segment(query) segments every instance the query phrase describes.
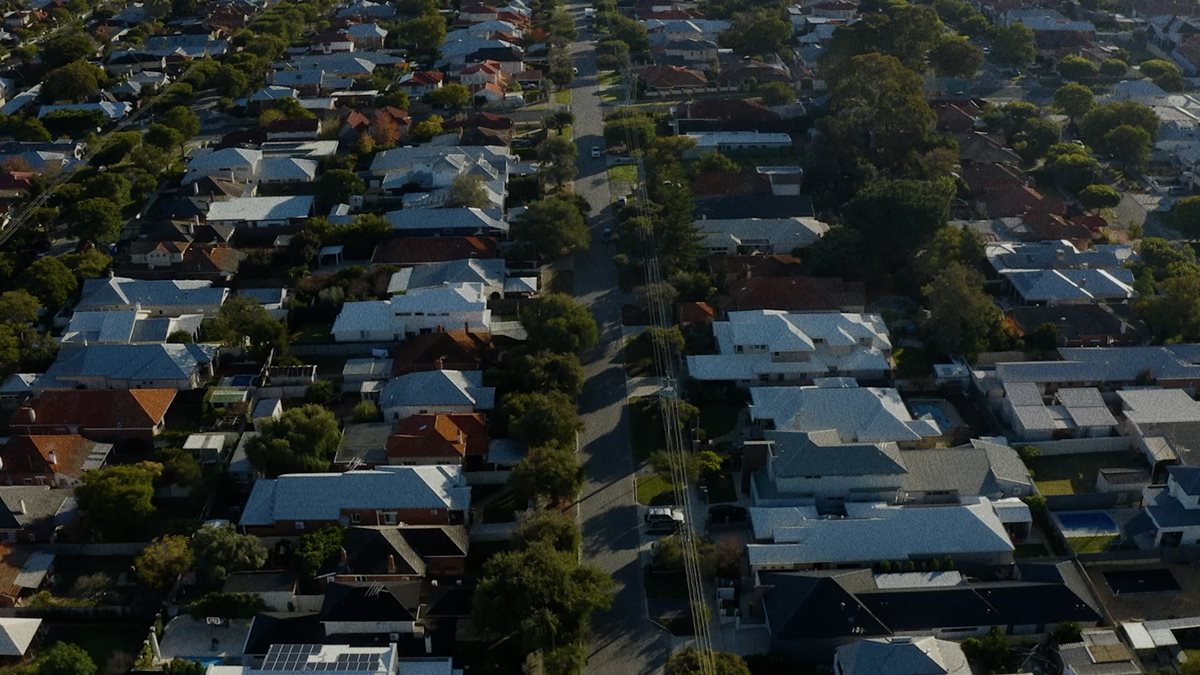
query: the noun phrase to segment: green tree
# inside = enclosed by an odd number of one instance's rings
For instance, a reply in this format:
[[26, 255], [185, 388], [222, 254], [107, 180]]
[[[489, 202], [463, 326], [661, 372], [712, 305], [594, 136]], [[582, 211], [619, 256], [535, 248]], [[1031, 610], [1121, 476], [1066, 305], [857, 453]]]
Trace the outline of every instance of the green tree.
[[520, 322], [528, 334], [527, 345], [531, 350], [571, 353], [590, 348], [597, 340], [598, 332], [595, 320], [587, 310], [567, 294], [547, 294], [533, 299], [522, 306], [519, 315]]
[[317, 198], [326, 208], [337, 204], [348, 203], [351, 196], [364, 194], [366, 185], [362, 178], [355, 172], [343, 169], [331, 169], [324, 174], [320, 180], [318, 188]]
[[697, 172], [737, 173], [741, 171], [741, 166], [736, 162], [720, 152], [714, 151], [710, 151], [701, 155], [698, 159], [695, 166]]
[[989, 672], [1010, 672], [1016, 664], [1008, 639], [1003, 629], [994, 627], [984, 638], [969, 638], [962, 643], [963, 653], [971, 660], [980, 662]]
[[944, 34], [929, 52], [929, 58], [930, 64], [939, 76], [949, 77], [972, 78], [982, 65], [984, 58], [982, 50], [968, 41], [965, 37], [951, 34]]
[[1076, 82], [1070, 82], [1059, 88], [1054, 95], [1054, 103], [1066, 114], [1073, 119], [1082, 118], [1094, 105], [1094, 96], [1090, 88]]
[[588, 633], [588, 619], [592, 612], [609, 607], [615, 585], [608, 575], [593, 567], [581, 566], [575, 553], [557, 551], [549, 543], [536, 543], [522, 549], [498, 554], [487, 560], [474, 596], [473, 615], [475, 624], [484, 634], [498, 638], [515, 638], [527, 653], [585, 639]]
[[1151, 135], [1143, 128], [1128, 124], [1124, 124], [1113, 129], [1104, 135], [1104, 145], [1112, 157], [1121, 162], [1127, 169], [1138, 170], [1144, 167], [1148, 161], [1152, 139]]
[[[576, 428], [565, 429], [572, 437], [570, 446], [554, 441], [544, 444], [538, 444], [531, 448], [526, 455], [513, 469], [511, 481], [514, 489], [531, 502], [543, 501], [551, 506], [562, 504], [574, 499], [582, 488], [584, 481], [584, 476], [575, 456], [573, 436]], [[556, 421], [546, 420], [549, 425], [559, 425]]]
[[54, 69], [47, 73], [42, 80], [40, 94], [42, 100], [51, 103], [63, 102], [72, 103], [81, 102], [98, 94], [102, 83], [105, 79], [103, 72], [97, 67], [85, 61], [77, 60]]
[[916, 258], [914, 266], [918, 279], [922, 285], [931, 281], [944, 269], [953, 263], [960, 263], [969, 268], [975, 268], [985, 257], [985, 243], [982, 236], [970, 229], [951, 226], [944, 226], [936, 231]]
[[469, 89], [464, 85], [456, 83], [447, 84], [429, 93], [426, 97], [426, 101], [432, 105], [441, 106], [455, 110], [460, 110], [466, 107], [470, 101], [471, 93]]
[[[1168, 222], [1176, 229], [1186, 236], [1193, 238], [1200, 238], [1200, 196], [1188, 196], [1179, 199], [1173, 204], [1168, 215]], [[1146, 247], [1145, 240], [1142, 248]]]
[[966, 355], [970, 358], [998, 342], [1003, 333], [1002, 314], [990, 297], [983, 290], [983, 278], [978, 272], [958, 263], [952, 263], [928, 284], [923, 290], [929, 314], [925, 329], [933, 343], [945, 353]]
[[179, 132], [186, 139], [190, 139], [199, 133], [201, 126], [198, 116], [186, 106], [180, 105], [167, 110], [159, 119], [161, 123]]
[[211, 592], [191, 603], [187, 608], [188, 613], [195, 617], [217, 617], [231, 619], [250, 619], [260, 612], [266, 611], [267, 607], [265, 602], [260, 596], [248, 593], [235, 593]]
[[1111, 58], [1103, 61], [1100, 66], [1100, 73], [1107, 77], [1117, 78], [1125, 76], [1128, 71], [1129, 66], [1125, 61], [1115, 58]]
[[1134, 101], [1120, 101], [1094, 106], [1078, 123], [1081, 133], [1091, 146], [1099, 152], [1107, 152], [1108, 148], [1105, 144], [1105, 138], [1108, 133], [1123, 125], [1129, 125], [1141, 128], [1152, 138], [1157, 134], [1159, 120], [1155, 112], [1149, 107]]
[[1085, 208], [1095, 211], [1105, 208], [1114, 208], [1120, 203], [1121, 199], [1120, 193], [1109, 185], [1101, 184], [1093, 184], [1086, 187], [1078, 193], [1078, 198]]
[[641, 59], [649, 56], [650, 48], [647, 29], [643, 23], [633, 18], [618, 14], [611, 19], [609, 31], [613, 38], [628, 45], [629, 52], [634, 59]]
[[519, 378], [521, 389], [525, 391], [558, 391], [574, 399], [581, 393], [584, 381], [583, 370], [578, 357], [572, 353], [557, 353], [546, 351], [519, 354], [513, 361], [512, 370]]
[[436, 115], [431, 115], [426, 119], [419, 122], [413, 126], [411, 133], [412, 138], [417, 141], [427, 141], [434, 137], [444, 133], [443, 122], [443, 117]]
[[948, 220], [950, 202], [954, 194], [954, 186], [949, 180], [925, 181], [888, 179], [873, 182], [864, 187], [844, 208], [844, 218], [847, 225], [859, 231], [867, 247], [876, 255], [873, 260], [897, 265], [908, 259]]
[[90, 176], [83, 184], [84, 190], [83, 196], [87, 198], [105, 198], [120, 207], [130, 204], [132, 184], [122, 173], [107, 171]]
[[380, 411], [378, 405], [372, 401], [364, 400], [356, 404], [352, 412], [353, 422], [360, 423], [371, 423], [380, 421]]
[[577, 157], [577, 147], [573, 141], [561, 136], [548, 136], [537, 146], [537, 157], [539, 161], [538, 172], [547, 181], [560, 186], [564, 183], [573, 180], [577, 173], [576, 161]]
[[1057, 67], [1058, 71], [1063, 78], [1074, 81], [1077, 81], [1094, 78], [1098, 73], [1098, 66], [1091, 61], [1083, 57], [1076, 55], [1067, 55], [1060, 60]]
[[317, 380], [306, 387], [304, 397], [304, 402], [327, 407], [331, 407], [336, 404], [341, 397], [341, 390], [330, 380]]
[[1151, 59], [1142, 62], [1139, 67], [1141, 74], [1147, 78], [1154, 79], [1166, 74], [1173, 73], [1179, 74], [1180, 70], [1177, 65], [1169, 61], [1162, 59]]
[[204, 577], [215, 582], [223, 581], [228, 573], [238, 571], [251, 571], [260, 569], [267, 561], [267, 551], [257, 536], [238, 533], [235, 527], [229, 523], [219, 525], [206, 525], [198, 530], [191, 539], [191, 548], [195, 558], [197, 569]]
[[583, 428], [574, 404], [570, 398], [559, 392], [523, 392], [507, 395], [503, 407], [512, 435], [532, 446], [539, 446], [557, 443], [567, 447], [574, 447], [576, 442], [575, 435]]
[[178, 448], [167, 448], [157, 452], [155, 460], [163, 466], [163, 471], [156, 482], [162, 486], [176, 485], [189, 489], [193, 488], [199, 485], [202, 479], [202, 471], [200, 465], [191, 452]]
[[467, 174], [460, 174], [454, 178], [447, 197], [447, 206], [471, 208], [486, 208], [490, 202], [482, 176]]
[[340, 442], [341, 435], [337, 420], [332, 412], [318, 405], [306, 404], [285, 410], [280, 419], [268, 422], [264, 426], [261, 435], [253, 439], [247, 446], [247, 453], [253, 465], [270, 478], [286, 473], [307, 473], [326, 471]]
[[69, 30], [55, 33], [45, 39], [41, 44], [39, 48], [41, 60], [47, 68], [53, 69], [94, 56], [98, 50], [98, 46], [95, 40], [88, 34], [81, 30]]
[[574, 251], [587, 250], [590, 240], [586, 222], [576, 203], [568, 194], [553, 194], [527, 205], [526, 211], [512, 223], [511, 237], [520, 247], [531, 255], [554, 259]]
[[162, 671], [164, 675], [204, 675], [206, 667], [197, 662], [176, 658], [164, 665]]
[[605, 121], [603, 134], [605, 143], [608, 147], [647, 148], [656, 138], [655, 123], [650, 117], [640, 114], [630, 114], [610, 119]]
[[110, 243], [115, 241], [120, 233], [122, 222], [120, 205], [107, 198], [93, 197], [77, 203], [71, 206], [66, 216], [71, 232], [79, 237], [100, 243]]
[[532, 545], [547, 543], [556, 550], [566, 552], [575, 552], [579, 550], [582, 538], [580, 528], [574, 516], [557, 509], [536, 509], [527, 512], [520, 517], [510, 537], [514, 548], [522, 549]]
[[36, 322], [42, 307], [38, 299], [27, 291], [19, 289], [0, 293], [0, 319], [5, 323], [21, 325], [31, 325]]
[[1053, 146], [1047, 157], [1045, 168], [1056, 183], [1065, 191], [1077, 193], [1084, 188], [1100, 179], [1102, 173], [1099, 163], [1085, 149], [1073, 144], [1058, 144], [1062, 146], [1069, 146], [1069, 150], [1062, 152], [1055, 150], [1060, 146]]
[[91, 527], [110, 540], [141, 536], [155, 510], [151, 500], [154, 493], [154, 483], [163, 471], [162, 465], [150, 461], [132, 465], [119, 465], [85, 472], [80, 486], [76, 488], [75, 496]]
[[712, 652], [711, 657], [711, 669], [706, 668], [702, 660], [702, 655], [691, 648], [672, 654], [666, 665], [665, 675], [700, 675], [704, 673], [712, 673], [716, 675], [751, 675], [751, 671], [744, 659], [736, 654], [725, 652]]
[[730, 28], [719, 35], [720, 44], [741, 54], [758, 55], [770, 55], [781, 51], [792, 37], [792, 30], [779, 11], [772, 9], [759, 9], [752, 11], [735, 13], [732, 19]]
[[183, 573], [190, 569], [193, 563], [193, 556], [187, 537], [180, 535], [165, 535], [154, 540], [136, 557], [134, 565], [139, 580], [152, 588], [161, 591], [167, 591]]
[[924, 149], [932, 138], [934, 114], [925, 99], [923, 83], [919, 75], [903, 66], [895, 57], [867, 54], [852, 58], [842, 76], [835, 82], [831, 92], [830, 111], [826, 124], [832, 147], [838, 148], [840, 153], [850, 152], [871, 162], [883, 169], [899, 168], [909, 161], [913, 153]]
[[764, 104], [770, 106], [776, 106], [789, 105], [795, 101], [795, 90], [787, 84], [782, 82], [769, 82], [758, 85], [754, 90], [754, 94], [761, 98]]
[[313, 531], [305, 533], [297, 541], [295, 556], [302, 572], [306, 577], [313, 578], [323, 569], [338, 558], [345, 542], [345, 531], [341, 526], [330, 524]]
[[265, 360], [267, 353], [273, 351], [277, 358], [287, 353], [288, 347], [288, 338], [287, 327], [280, 321], [271, 316], [263, 306], [252, 299], [239, 296], [230, 299], [223, 304], [216, 317], [209, 322], [205, 328], [207, 337], [229, 346], [239, 346], [248, 344], [250, 353], [260, 360]]
[[447, 32], [446, 21], [436, 12], [419, 16], [413, 19], [400, 22], [396, 31], [398, 42], [401, 46], [407, 47], [418, 52], [431, 53], [437, 50], [444, 40]]
[[42, 653], [34, 662], [34, 668], [33, 672], [37, 675], [96, 675], [97, 667], [87, 652], [82, 648], [74, 644], [62, 642], [56, 642]]
[[822, 70], [837, 77], [851, 59], [864, 55], [877, 54], [896, 58], [907, 68], [915, 72], [925, 69], [929, 53], [945, 34], [944, 27], [932, 7], [897, 0], [878, 4], [877, 11], [864, 12], [858, 21], [836, 30], [821, 63]]
[[97, 153], [92, 159], [92, 163], [97, 166], [107, 166], [120, 163], [126, 159], [131, 151], [141, 143], [140, 133], [135, 132], [118, 132], [109, 134], [101, 145]]
[[72, 293], [76, 290], [78, 282], [76, 277], [68, 267], [56, 257], [46, 257], [35, 260], [26, 270], [22, 277], [21, 285], [41, 301], [44, 306], [55, 309], [63, 305]]
[[1036, 55], [1036, 46], [1032, 30], [1020, 23], [1014, 23], [1006, 27], [997, 27], [992, 34], [992, 56], [1001, 62], [1016, 66], [1023, 66], [1033, 62]]

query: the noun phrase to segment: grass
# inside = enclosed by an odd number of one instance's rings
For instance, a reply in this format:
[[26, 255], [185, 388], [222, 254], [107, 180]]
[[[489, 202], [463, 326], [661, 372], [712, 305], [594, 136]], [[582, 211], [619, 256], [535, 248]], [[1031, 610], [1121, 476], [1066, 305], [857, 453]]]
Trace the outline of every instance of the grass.
[[331, 333], [332, 323], [308, 323], [303, 325], [289, 337], [292, 343], [315, 343], [320, 344], [333, 342], [333, 337]]
[[723, 436], [733, 431], [737, 424], [743, 405], [721, 401], [703, 403], [700, 407], [699, 424], [710, 440]]
[[1080, 494], [1094, 492], [1097, 474], [1103, 468], [1145, 469], [1147, 464], [1139, 457], [1131, 453], [1114, 452], [1110, 453], [1089, 453], [1070, 455], [1042, 456], [1032, 460], [1030, 468], [1034, 476], [1036, 486], [1041, 494], [1047, 496]]
[[1076, 554], [1097, 553], [1103, 552], [1108, 550], [1111, 544], [1118, 537], [1111, 535], [1095, 535], [1091, 536], [1067, 537], [1068, 544]]
[[564, 88], [554, 92], [553, 97], [555, 103], [562, 105], [569, 105], [572, 100], [573, 88]]
[[507, 490], [498, 497], [486, 505], [483, 510], [483, 523], [501, 523], [514, 521], [516, 512], [524, 509], [527, 505], [526, 501], [520, 497], [512, 490]]
[[1034, 558], [1047, 556], [1049, 553], [1044, 545], [1040, 543], [1024, 543], [1016, 545], [1014, 554], [1016, 558], [1020, 559], [1027, 558]]
[[608, 167], [608, 178], [611, 183], [624, 183], [632, 185], [636, 183], [638, 178], [637, 164], [623, 164]]
[[655, 506], [670, 505], [674, 499], [673, 483], [656, 474], [639, 477], [636, 482], [636, 495], [639, 503], [649, 506]]

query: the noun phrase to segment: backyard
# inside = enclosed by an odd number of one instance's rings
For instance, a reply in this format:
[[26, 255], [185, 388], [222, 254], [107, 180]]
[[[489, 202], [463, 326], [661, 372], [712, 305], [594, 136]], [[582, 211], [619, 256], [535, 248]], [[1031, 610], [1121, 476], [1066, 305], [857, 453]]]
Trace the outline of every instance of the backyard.
[[1090, 536], [1070, 536], [1066, 538], [1069, 545], [1076, 554], [1097, 553], [1107, 551], [1115, 540], [1120, 538], [1116, 536], [1107, 534], [1099, 534]]
[[[149, 631], [149, 625], [136, 623], [118, 623], [110, 620], [102, 622], [80, 623], [48, 622], [44, 622], [39, 638], [42, 644], [49, 645], [59, 641], [73, 643], [83, 648], [102, 671], [106, 672], [105, 667], [113, 656], [119, 653], [126, 655], [126, 659], [136, 658]], [[123, 668], [110, 672], [124, 672]]]
[[1147, 469], [1146, 464], [1138, 455], [1128, 452], [1107, 452], [1066, 455], [1042, 456], [1031, 459], [1029, 465], [1039, 492], [1045, 496], [1081, 494], [1094, 492], [1098, 473], [1102, 469]]

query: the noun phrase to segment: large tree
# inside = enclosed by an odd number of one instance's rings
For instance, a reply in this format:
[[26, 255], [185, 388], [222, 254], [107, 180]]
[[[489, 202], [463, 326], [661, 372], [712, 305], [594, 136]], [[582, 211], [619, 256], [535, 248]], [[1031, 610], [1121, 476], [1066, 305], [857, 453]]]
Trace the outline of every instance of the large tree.
[[[568, 502], [576, 497], [582, 488], [584, 480], [583, 472], [577, 461], [573, 443], [569, 446], [553, 442], [530, 449], [527, 454], [514, 468], [512, 474], [512, 484], [515, 490], [531, 502], [544, 502], [552, 506]], [[574, 430], [568, 430], [573, 434]]]
[[929, 60], [930, 64], [938, 75], [948, 77], [972, 78], [984, 62], [984, 55], [980, 48], [972, 44], [964, 37], [950, 34], [946, 34], [936, 43], [929, 53]]
[[552, 135], [546, 137], [537, 147], [538, 168], [539, 174], [543, 176], [546, 181], [559, 185], [574, 179], [577, 173], [576, 161], [577, 157], [577, 146], [573, 141], [562, 136]]
[[1172, 206], [1168, 216], [1168, 222], [1185, 236], [1192, 238], [1200, 238], [1200, 196], [1189, 196], [1178, 199]]
[[42, 62], [49, 68], [56, 68], [94, 56], [98, 49], [96, 41], [88, 34], [81, 30], [64, 30], [51, 35], [42, 42], [39, 49]]
[[711, 671], [703, 665], [701, 654], [692, 649], [685, 649], [671, 655], [666, 665], [665, 675], [701, 675], [708, 672], [714, 675], [751, 675], [751, 671], [744, 659], [736, 654], [725, 652], [714, 652], [710, 654]]
[[78, 286], [78, 281], [75, 274], [58, 258], [48, 256], [34, 261], [26, 270], [22, 277], [21, 285], [38, 299], [48, 308], [56, 309], [65, 303]]
[[271, 316], [261, 304], [247, 297], [236, 297], [230, 299], [223, 304], [217, 315], [206, 327], [206, 334], [211, 339], [219, 341], [229, 346], [238, 346], [248, 344], [250, 353], [260, 359], [265, 359], [268, 352], [274, 350], [276, 359], [286, 353], [288, 348], [288, 338], [287, 327], [279, 320]]
[[1082, 118], [1094, 105], [1094, 95], [1090, 88], [1080, 83], [1071, 82], [1064, 85], [1054, 92], [1054, 103], [1066, 114], [1073, 119]]
[[579, 565], [577, 553], [556, 551], [549, 543], [539, 542], [522, 549], [498, 554], [487, 561], [474, 596], [473, 615], [476, 625], [484, 634], [500, 639], [515, 638], [526, 652], [550, 649], [587, 638], [590, 614], [610, 606], [614, 584], [608, 575], [592, 567]]
[[573, 353], [540, 352], [519, 354], [514, 360], [511, 370], [518, 380], [520, 388], [525, 391], [557, 391], [575, 399], [581, 393], [584, 381], [584, 374], [578, 357]]
[[516, 526], [512, 531], [511, 540], [514, 548], [521, 549], [540, 543], [547, 543], [557, 550], [565, 552], [577, 552], [582, 540], [580, 528], [573, 514], [557, 509], [533, 509], [520, 516]]
[[76, 488], [76, 498], [91, 527], [109, 540], [135, 539], [143, 534], [155, 510], [151, 500], [154, 493], [154, 483], [162, 471], [162, 465], [151, 462], [142, 462], [134, 465], [121, 465], [85, 472], [80, 486]]
[[1106, 133], [1104, 137], [1104, 144], [1110, 156], [1120, 162], [1128, 169], [1135, 171], [1139, 170], [1145, 166], [1149, 159], [1152, 140], [1151, 135], [1143, 128], [1129, 124], [1123, 124]]
[[1005, 27], [997, 27], [992, 34], [992, 56], [1002, 63], [1018, 66], [1023, 66], [1033, 62], [1036, 55], [1036, 46], [1033, 31], [1021, 23], [1014, 23]]
[[199, 529], [192, 537], [191, 546], [198, 569], [202, 575], [215, 582], [223, 580], [229, 572], [240, 571], [250, 571], [259, 569], [267, 562], [267, 551], [260, 540], [253, 535], [241, 534], [230, 524], [207, 525]]
[[268, 422], [264, 427], [261, 434], [248, 444], [247, 453], [252, 463], [269, 478], [286, 473], [304, 473], [319, 472], [327, 470], [340, 441], [341, 437], [337, 419], [331, 411], [313, 404], [307, 404], [287, 409], [279, 420]]
[[1114, 208], [1121, 202], [1121, 195], [1115, 188], [1104, 184], [1092, 184], [1079, 191], [1078, 198], [1085, 208], [1095, 211], [1105, 208]]
[[437, 12], [422, 15], [416, 18], [400, 22], [396, 31], [399, 46], [407, 47], [415, 51], [428, 53], [436, 51], [445, 38], [447, 32], [445, 19], [441, 17]]
[[520, 322], [528, 334], [527, 344], [532, 350], [565, 353], [572, 353], [594, 346], [598, 336], [596, 321], [586, 308], [566, 294], [548, 294], [533, 299], [522, 306], [519, 315]]
[[61, 102], [74, 103], [81, 102], [98, 94], [101, 85], [105, 80], [103, 70], [85, 61], [77, 60], [54, 69], [47, 73], [42, 80], [40, 94], [42, 100], [52, 103]]
[[925, 328], [933, 344], [947, 354], [961, 354], [970, 358], [994, 346], [998, 347], [1004, 334], [1002, 314], [991, 298], [983, 290], [984, 279], [978, 272], [959, 263], [951, 263], [922, 290], [930, 313]]
[[104, 244], [115, 242], [120, 233], [122, 221], [120, 205], [108, 198], [102, 197], [93, 197], [72, 205], [65, 216], [72, 233], [81, 238]]
[[741, 54], [760, 55], [772, 55], [782, 50], [791, 38], [792, 32], [791, 28], [778, 8], [766, 8], [736, 13], [732, 18], [730, 28], [720, 34], [719, 39], [722, 46], [728, 47]]
[[1078, 123], [1082, 135], [1097, 152], [1108, 152], [1105, 138], [1110, 132], [1123, 125], [1130, 125], [1141, 128], [1152, 138], [1157, 134], [1159, 123], [1157, 115], [1149, 106], [1133, 101], [1121, 101], [1094, 106]]
[[508, 420], [510, 434], [534, 447], [556, 443], [562, 446], [574, 448], [576, 441], [575, 435], [583, 428], [574, 403], [568, 396], [558, 392], [524, 392], [506, 396], [503, 408]]
[[134, 565], [139, 580], [152, 588], [161, 591], [167, 591], [182, 574], [192, 567], [193, 556], [187, 537], [179, 535], [167, 535], [156, 539], [141, 552], [135, 560]]
[[571, 252], [587, 249], [590, 242], [587, 224], [574, 199], [566, 194], [553, 194], [527, 205], [526, 211], [512, 223], [512, 238], [526, 255], [555, 259]]
[[831, 92], [830, 114], [826, 119], [826, 127], [834, 147], [842, 154], [849, 152], [865, 159], [884, 169], [900, 168], [914, 159], [915, 155], [927, 147], [932, 136], [935, 117], [924, 96], [923, 83], [919, 75], [903, 66], [897, 58], [876, 54], [869, 54], [852, 58], [843, 73], [836, 81]]
[[351, 196], [364, 194], [366, 185], [362, 178], [355, 172], [344, 169], [332, 169], [325, 172], [318, 184], [317, 198], [324, 208], [331, 207], [340, 203], [348, 203]]
[[1057, 68], [1061, 76], [1065, 79], [1075, 81], [1090, 79], [1095, 77], [1098, 73], [1098, 66], [1088, 59], [1077, 55], [1067, 55], [1059, 61]]
[[838, 73], [855, 57], [872, 54], [895, 57], [906, 67], [914, 71], [924, 70], [929, 53], [945, 34], [942, 24], [935, 11], [927, 5], [911, 4], [902, 0], [882, 0], [868, 11], [864, 11], [859, 21], [839, 28], [835, 31], [821, 65], [827, 72]]
[[303, 535], [298, 540], [295, 554], [302, 573], [311, 578], [316, 576], [324, 568], [339, 556], [345, 541], [345, 530], [338, 525], [330, 524]]
[[867, 249], [875, 253], [874, 261], [893, 265], [902, 263], [923, 246], [930, 236], [948, 221], [950, 201], [954, 195], [954, 184], [948, 180], [926, 181], [889, 179], [873, 182], [864, 187], [844, 208], [845, 222], [860, 233]]
[[96, 675], [97, 671], [96, 665], [86, 650], [74, 644], [61, 642], [56, 642], [42, 653], [33, 663], [34, 667], [32, 672], [38, 675]]

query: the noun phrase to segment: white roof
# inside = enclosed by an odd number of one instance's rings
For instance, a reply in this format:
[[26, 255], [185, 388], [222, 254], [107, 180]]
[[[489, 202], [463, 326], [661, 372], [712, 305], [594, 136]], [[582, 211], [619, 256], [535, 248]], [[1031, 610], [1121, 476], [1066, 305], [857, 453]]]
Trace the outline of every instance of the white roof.
[[41, 626], [42, 619], [37, 618], [0, 617], [0, 656], [23, 656], [26, 652]]
[[474, 208], [444, 208], [422, 209], [418, 208], [386, 212], [385, 216], [392, 228], [399, 231], [414, 230], [469, 230], [485, 232], [491, 230], [508, 231], [508, 224], [502, 220], [492, 216], [482, 209]]
[[487, 295], [481, 284], [464, 284], [415, 289], [404, 295], [393, 296], [392, 300], [345, 302], [331, 330], [334, 335], [343, 334], [353, 335], [362, 331], [405, 333], [410, 320], [422, 316], [443, 316], [449, 321], [452, 315], [459, 318], [469, 316], [483, 326], [490, 324], [491, 312], [487, 308]]
[[245, 197], [211, 203], [206, 218], [210, 221], [236, 221], [253, 222], [303, 219], [311, 213], [314, 199], [311, 195], [297, 195], [299, 196]]
[[258, 168], [257, 177], [263, 181], [311, 182], [315, 179], [318, 168], [318, 162], [314, 160], [281, 156], [271, 156], [263, 159]]
[[448, 284], [460, 284], [465, 283], [482, 284], [490, 287], [503, 286], [507, 271], [506, 262], [503, 258], [487, 259], [471, 258], [419, 265], [402, 269], [395, 273], [389, 281], [388, 293], [399, 293], [414, 289], [441, 287]]
[[1138, 424], [1186, 422], [1200, 422], [1200, 404], [1182, 389], [1129, 389], [1116, 392], [1122, 402], [1125, 416], [1131, 421]]
[[1134, 298], [1137, 294], [1133, 287], [1134, 281], [1133, 271], [1129, 269], [1099, 269], [1005, 270], [1003, 274], [1013, 286], [1017, 293], [1027, 302], [1093, 302], [1103, 300], [1122, 300]]
[[835, 430], [844, 442], [867, 443], [917, 441], [924, 437], [940, 436], [941, 432], [934, 421], [927, 419], [914, 419], [895, 389], [876, 388], [807, 386], [803, 387], [751, 387], [750, 391], [752, 403], [750, 409], [751, 419], [772, 421], [777, 429], [789, 429], [801, 431]]
[[685, 136], [694, 140], [698, 149], [715, 149], [723, 146], [752, 145], [770, 145], [791, 146], [792, 140], [788, 133], [771, 133], [752, 131], [715, 131], [710, 132], [689, 133]]
[[[212, 286], [214, 282], [203, 280], [144, 280], [119, 277], [94, 278], [84, 281], [80, 302], [76, 305], [76, 311], [103, 310], [121, 307], [134, 308], [138, 305], [149, 307], [178, 306], [183, 307], [219, 307], [229, 295], [229, 289]], [[95, 317], [86, 320], [90, 326]]]
[[31, 554], [17, 574], [13, 583], [18, 587], [28, 589], [38, 589], [44, 581], [46, 576], [53, 565], [55, 558], [53, 553], [37, 551]]
[[222, 433], [198, 433], [189, 435], [184, 442], [183, 449], [188, 450], [214, 450], [219, 451], [223, 449], [226, 443], [226, 435]]
[[1018, 242], [999, 242], [986, 245], [985, 254], [989, 262], [997, 272], [1011, 270], [1093, 268], [1122, 268], [1126, 263], [1138, 260], [1138, 255], [1131, 246], [1123, 244], [1094, 245], [1082, 251], [1066, 240], [1054, 241]]
[[753, 218], [725, 219], [707, 219], [696, 221], [695, 225], [706, 249], [731, 244], [737, 246], [750, 246], [768, 243], [796, 248], [813, 244], [828, 232], [829, 225], [812, 217], [792, 217], [767, 219]]
[[269, 526], [278, 521], [340, 521], [344, 509], [445, 509], [453, 511], [466, 511], [470, 508], [471, 494], [460, 465], [425, 465], [421, 466], [384, 466], [374, 470], [339, 473], [286, 474], [274, 479], [260, 479], [256, 481], [240, 521], [241, 526]]

